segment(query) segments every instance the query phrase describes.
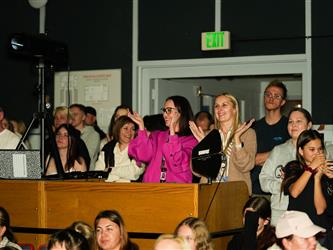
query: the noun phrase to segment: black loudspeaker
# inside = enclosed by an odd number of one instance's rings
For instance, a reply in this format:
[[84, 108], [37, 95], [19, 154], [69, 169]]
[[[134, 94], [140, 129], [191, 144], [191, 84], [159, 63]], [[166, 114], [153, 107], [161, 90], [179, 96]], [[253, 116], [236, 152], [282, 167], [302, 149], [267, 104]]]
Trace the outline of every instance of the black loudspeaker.
[[203, 140], [193, 148], [192, 153], [192, 167], [193, 171], [212, 180], [216, 178], [219, 172], [222, 162], [225, 161], [226, 157], [222, 150], [222, 142], [220, 134], [218, 130], [213, 129], [209, 134], [205, 136]]
[[17, 33], [10, 36], [9, 41], [9, 50], [12, 54], [35, 58], [39, 58], [44, 60], [44, 62], [52, 65], [56, 68], [66, 68], [68, 64], [68, 52], [67, 45], [61, 42], [55, 41], [49, 38], [44, 34], [33, 35], [21, 33]]

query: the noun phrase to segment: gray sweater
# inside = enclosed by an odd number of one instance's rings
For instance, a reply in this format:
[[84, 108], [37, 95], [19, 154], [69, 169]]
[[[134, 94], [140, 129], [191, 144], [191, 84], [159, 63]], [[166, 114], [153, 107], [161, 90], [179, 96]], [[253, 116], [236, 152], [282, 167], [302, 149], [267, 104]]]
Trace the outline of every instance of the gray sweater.
[[284, 143], [274, 147], [265, 163], [262, 168], [259, 178], [260, 184], [263, 191], [271, 193], [271, 205], [272, 213], [271, 224], [275, 226], [278, 219], [285, 210], [286, 212], [288, 205], [289, 201], [289, 197], [281, 193], [281, 187], [282, 179], [280, 171], [282, 167], [283, 167], [289, 162], [296, 159], [296, 149], [292, 142], [291, 138]]

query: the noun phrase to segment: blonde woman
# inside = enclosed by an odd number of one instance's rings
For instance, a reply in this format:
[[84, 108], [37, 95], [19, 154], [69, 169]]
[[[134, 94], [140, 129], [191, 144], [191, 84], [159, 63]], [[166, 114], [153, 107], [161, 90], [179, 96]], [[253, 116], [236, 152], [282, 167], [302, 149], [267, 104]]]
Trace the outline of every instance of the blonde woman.
[[[251, 128], [250, 128], [255, 119], [252, 119], [248, 122], [244, 123], [240, 123], [239, 118], [239, 107], [237, 99], [232, 95], [227, 93], [223, 93], [215, 97], [214, 111], [215, 121], [215, 128], [219, 130], [223, 146], [222, 151], [227, 155], [227, 161], [221, 164], [220, 172], [215, 180], [219, 182], [232, 181], [245, 181], [248, 187], [250, 196], [252, 192], [252, 188], [250, 176], [250, 170], [254, 167], [256, 151], [256, 138], [255, 131]], [[205, 136], [204, 131], [193, 122], [189, 122], [191, 131], [198, 141], [201, 141]], [[205, 178], [202, 178], [201, 182], [205, 182]]]
[[190, 246], [184, 238], [179, 236], [175, 236], [171, 234], [162, 234], [156, 241], [155, 243], [154, 250], [191, 250]]

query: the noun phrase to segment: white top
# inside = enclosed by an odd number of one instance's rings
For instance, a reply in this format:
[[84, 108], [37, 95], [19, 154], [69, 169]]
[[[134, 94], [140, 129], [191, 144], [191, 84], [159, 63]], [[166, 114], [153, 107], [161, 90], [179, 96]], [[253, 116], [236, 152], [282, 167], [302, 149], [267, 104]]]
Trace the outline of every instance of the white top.
[[97, 159], [99, 151], [100, 143], [100, 137], [98, 133], [95, 130], [93, 126], [85, 126], [83, 130], [81, 132], [81, 138], [84, 142], [85, 143], [88, 150], [89, 154], [91, 160], [89, 170], [94, 170], [95, 168], [95, 163]]
[[[121, 151], [119, 147], [119, 143], [116, 143], [113, 151], [114, 155], [114, 166], [108, 177], [107, 182], [129, 182], [132, 180], [137, 180], [144, 171], [146, 167], [138, 167], [135, 160], [129, 158], [128, 153], [128, 147], [127, 147]], [[105, 170], [105, 152], [101, 150], [98, 160], [96, 164], [95, 170]]]
[[20, 138], [14, 133], [7, 129], [5, 129], [1, 132], [0, 133], [0, 149], [16, 149], [16, 147], [18, 144], [20, 140]]

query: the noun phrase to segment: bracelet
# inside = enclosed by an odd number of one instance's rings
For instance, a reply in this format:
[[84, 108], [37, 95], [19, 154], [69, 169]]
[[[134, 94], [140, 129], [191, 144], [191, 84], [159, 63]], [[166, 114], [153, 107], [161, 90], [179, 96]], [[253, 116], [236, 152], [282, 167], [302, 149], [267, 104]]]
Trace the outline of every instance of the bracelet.
[[308, 166], [303, 166], [304, 170], [307, 171], [311, 172], [312, 174], [316, 173], [316, 169], [313, 169]]

